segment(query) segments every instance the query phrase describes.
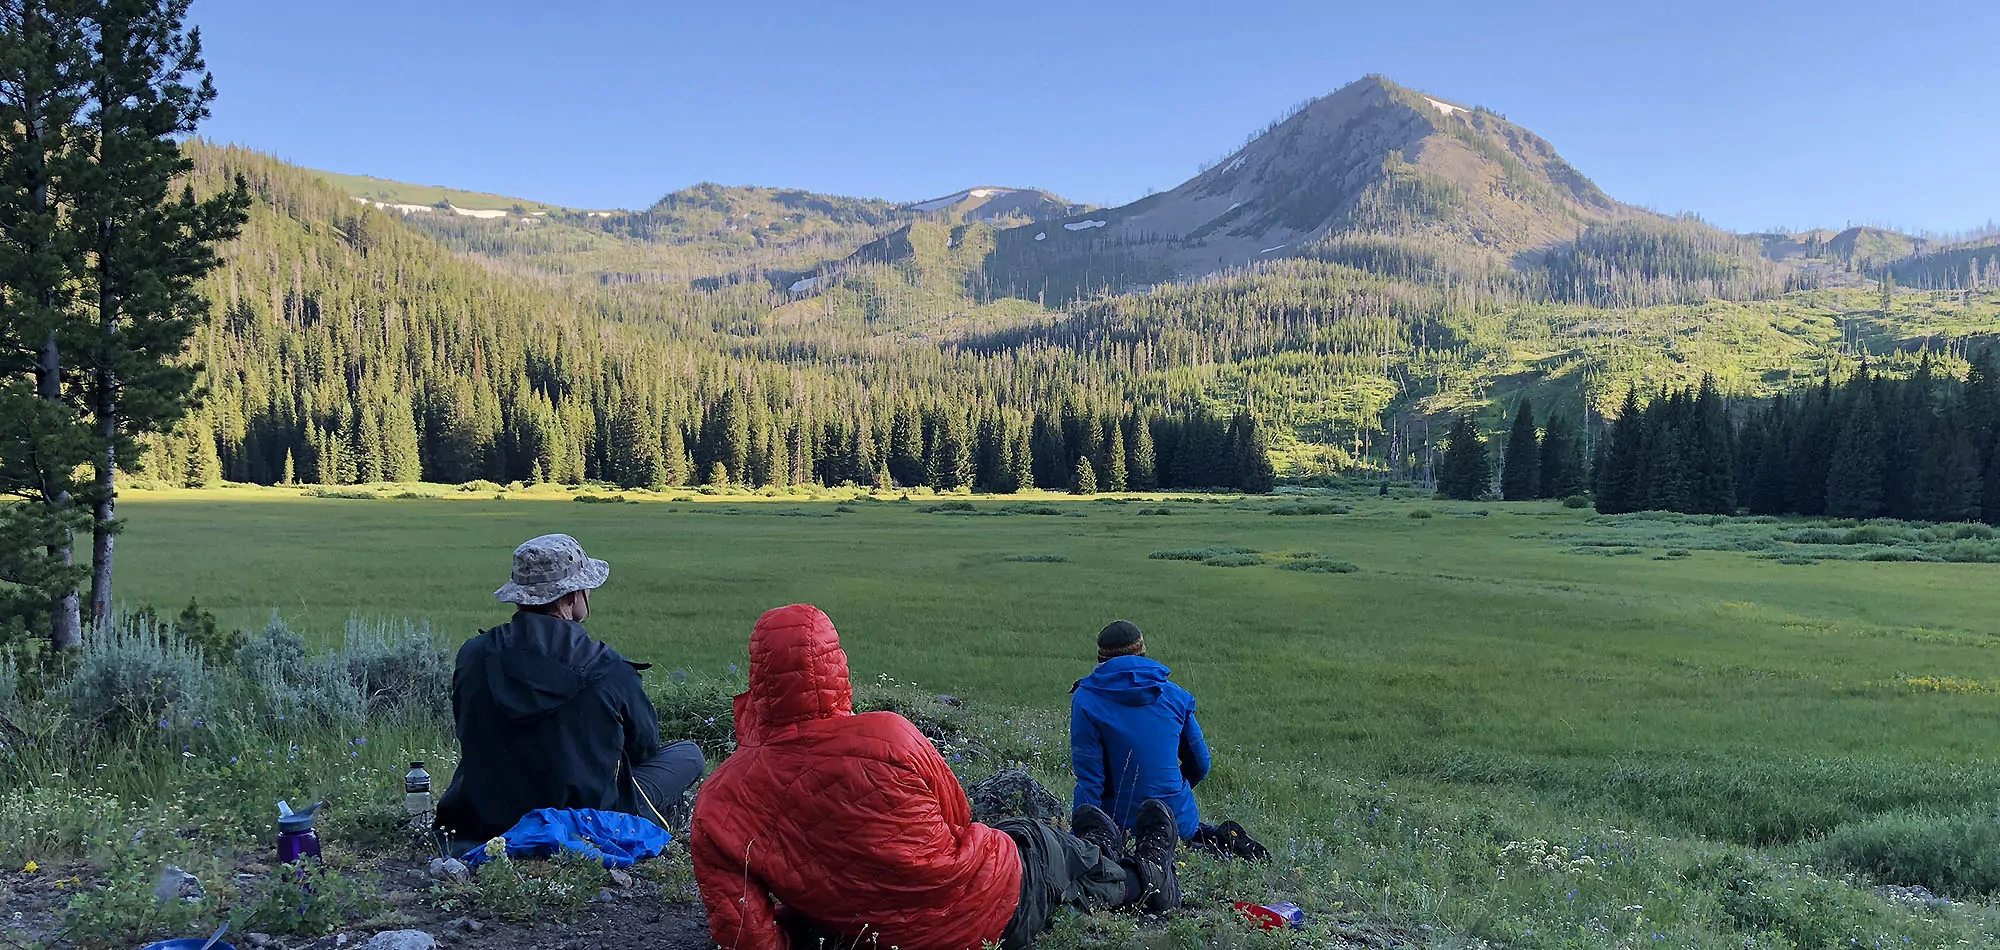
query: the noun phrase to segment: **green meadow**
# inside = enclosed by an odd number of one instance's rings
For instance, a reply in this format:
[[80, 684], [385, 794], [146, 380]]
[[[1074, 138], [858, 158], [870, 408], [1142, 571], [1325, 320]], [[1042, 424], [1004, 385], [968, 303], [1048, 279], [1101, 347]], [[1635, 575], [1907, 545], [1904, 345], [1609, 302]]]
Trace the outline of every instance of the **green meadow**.
[[[512, 546], [536, 533], [568, 531], [614, 565], [610, 582], [593, 600], [592, 632], [664, 674], [717, 675], [744, 661], [747, 632], [762, 609], [803, 600], [823, 607], [840, 627], [857, 679], [884, 676], [983, 704], [1062, 712], [1070, 683], [1089, 669], [1097, 626], [1123, 616], [1143, 626], [1153, 651], [1198, 698], [1205, 728], [1228, 762], [1316, 763], [1362, 778], [1413, 778], [1484, 794], [1521, 795], [1653, 827], [1757, 846], [1799, 843], [1872, 816], [1911, 809], [1955, 813], [2000, 801], [2000, 564], [1773, 558], [1775, 551], [1700, 550], [1721, 528], [1601, 519], [1551, 503], [1477, 505], [1356, 495], [1339, 501], [1270, 499], [976, 500], [873, 500], [732, 498], [583, 505], [558, 492], [366, 501], [273, 490], [132, 493], [124, 508], [120, 600], [171, 609], [193, 596], [228, 623], [255, 630], [276, 610], [292, 629], [335, 640], [349, 616], [424, 619], [451, 644], [506, 618], [489, 593], [504, 579]], [[1151, 557], [1158, 553], [1217, 547], [1257, 552], [1212, 562]], [[1352, 572], [1289, 569], [1334, 562], [1353, 564]], [[1228, 766], [1217, 786], [1242, 779], [1243, 765]]]
[[[1091, 664], [1097, 627], [1121, 616], [1144, 626], [1151, 649], [1195, 695], [1219, 764], [1197, 793], [1208, 819], [1241, 819], [1277, 858], [1254, 866], [1187, 855], [1182, 872], [1188, 906], [1165, 924], [1109, 913], [1070, 916], [1038, 945], [1050, 950], [1354, 947], [1704, 947], [1715, 949], [2000, 946], [2000, 662], [1999, 533], [1987, 526], [1636, 515], [1607, 518], [1555, 504], [1469, 504], [1361, 490], [1274, 496], [1022, 497], [608, 493], [477, 485], [128, 492], [119, 600], [172, 618], [191, 597], [250, 642], [230, 648], [206, 633], [98, 632], [65, 673], [0, 665], [0, 887], [54, 887], [61, 901], [0, 931], [12, 943], [112, 948], [234, 924], [306, 937], [474, 914], [499, 922], [589, 920], [603, 871], [572, 863], [484, 872], [465, 884], [399, 884], [423, 858], [401, 827], [401, 770], [419, 758], [445, 783], [458, 756], [443, 709], [451, 647], [508, 614], [490, 598], [521, 539], [564, 530], [614, 565], [589, 627], [643, 662], [666, 736], [697, 739], [715, 759], [730, 753], [730, 695], [742, 687], [748, 630], [762, 609], [805, 600], [822, 606], [844, 633], [862, 708], [901, 711], [929, 735], [967, 784], [1016, 763], [1067, 795], [1066, 692]], [[267, 861], [272, 801], [323, 801], [334, 868], [308, 893]], [[160, 905], [151, 890], [165, 863], [245, 884], [195, 903]], [[1228, 907], [1236, 899], [1296, 901], [1310, 918], [1303, 932], [1255, 934]], [[684, 851], [644, 869], [676, 914], [694, 913]], [[429, 625], [435, 641], [399, 634], [406, 619]]]

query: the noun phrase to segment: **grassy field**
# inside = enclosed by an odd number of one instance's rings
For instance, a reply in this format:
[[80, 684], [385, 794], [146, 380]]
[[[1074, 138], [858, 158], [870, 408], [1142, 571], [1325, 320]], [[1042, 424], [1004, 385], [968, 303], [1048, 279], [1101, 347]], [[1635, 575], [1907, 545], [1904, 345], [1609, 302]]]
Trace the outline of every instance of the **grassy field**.
[[[821, 604], [841, 627], [865, 708], [898, 710], [918, 722], [968, 783], [1015, 762], [1066, 794], [1066, 690], [1090, 666], [1096, 627], [1116, 616], [1140, 622], [1156, 655], [1195, 693], [1219, 766], [1198, 791], [1206, 816], [1241, 818], [1278, 856], [1257, 867], [1187, 857], [1187, 908], [1162, 932], [1109, 913], [1066, 918], [1044, 950], [1293, 950], [1306, 946], [1485, 948], [1697, 947], [1719, 949], [2000, 946], [1999, 659], [1993, 622], [2000, 538], [1991, 528], [1647, 516], [1604, 518], [1551, 504], [1462, 504], [1362, 492], [1267, 498], [642, 497], [643, 502], [582, 504], [563, 489], [460, 491], [444, 486], [129, 493], [120, 599], [173, 614], [192, 595], [230, 624], [261, 632], [272, 613], [331, 652], [312, 657], [274, 631], [203, 665], [179, 645], [99, 634], [65, 681], [34, 690], [0, 663], [0, 890], [55, 889], [59, 909], [0, 925], [0, 938], [41, 948], [65, 925], [93, 949], [208, 931], [220, 919], [310, 937], [346, 926], [391, 926], [473, 910], [499, 920], [576, 919], [601, 883], [573, 867], [482, 875], [467, 885], [390, 893], [416, 852], [397, 833], [402, 768], [423, 758], [444, 783], [457, 756], [442, 710], [448, 666], [431, 643], [344, 635], [354, 618], [428, 619], [444, 648], [507, 615], [490, 599], [519, 540], [567, 530], [614, 565], [590, 628], [643, 661], [664, 730], [725, 756], [749, 627], [762, 609], [798, 600]], [[266, 864], [272, 800], [324, 801], [342, 882], [317, 885], [301, 918], [297, 883]], [[245, 883], [240, 892], [163, 909], [150, 892], [165, 862]], [[1248, 933], [1229, 900], [1295, 900], [1312, 923], [1285, 936]], [[649, 871], [686, 914], [686, 860], [672, 856]]]
[[[762, 609], [803, 600], [834, 617], [859, 676], [883, 675], [987, 703], [1061, 711], [1070, 683], [1088, 670], [1097, 626], [1123, 616], [1146, 628], [1153, 650], [1197, 696], [1211, 741], [1243, 758], [1328, 763], [1355, 775], [1418, 778], [1539, 795], [1689, 833], [1760, 845], [1798, 841], [1879, 812], [1914, 807], [1958, 811], [2000, 798], [2000, 628], [2000, 565], [1971, 563], [1783, 562], [1738, 551], [1676, 550], [1704, 530], [1669, 532], [1651, 549], [1627, 533], [1611, 549], [1575, 546], [1592, 515], [1551, 504], [1468, 505], [1358, 498], [1349, 514], [1274, 515], [1292, 503], [1267, 500], [1108, 503], [1049, 498], [1034, 503], [1050, 513], [998, 516], [1006, 502], [978, 500], [970, 513], [926, 511], [935, 501], [715, 500], [586, 505], [559, 495], [368, 501], [248, 490], [219, 493], [133, 493], [124, 509], [133, 526], [121, 542], [121, 600], [174, 607], [192, 594], [226, 621], [255, 629], [275, 608], [295, 630], [337, 632], [350, 615], [425, 618], [453, 643], [507, 616], [489, 594], [504, 579], [511, 546], [540, 532], [568, 531], [613, 565], [612, 581], [595, 600], [591, 629], [633, 657], [701, 675], [743, 662], [747, 630]], [[1218, 545], [1256, 549], [1267, 564], [1225, 568], [1149, 554]], [[1354, 574], [1283, 569], [1301, 553], [1355, 564]]]

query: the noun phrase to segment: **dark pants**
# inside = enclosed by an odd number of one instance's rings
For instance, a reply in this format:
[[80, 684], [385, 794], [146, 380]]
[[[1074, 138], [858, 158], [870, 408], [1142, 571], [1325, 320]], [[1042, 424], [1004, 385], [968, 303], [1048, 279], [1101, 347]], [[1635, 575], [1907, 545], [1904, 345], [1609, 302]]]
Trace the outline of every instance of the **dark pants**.
[[644, 817], [670, 829], [686, 827], [689, 804], [686, 800], [686, 793], [702, 776], [705, 770], [705, 759], [698, 745], [690, 741], [679, 741], [663, 746], [654, 757], [631, 768], [631, 774], [638, 793], [629, 808], [619, 809]]
[[1121, 906], [1130, 902], [1137, 889], [1135, 872], [1103, 853], [1096, 845], [1058, 830], [1042, 822], [1024, 818], [1008, 818], [994, 825], [1011, 836], [1020, 851], [1023, 867], [1019, 904], [1002, 937], [1003, 950], [1029, 950], [1036, 935], [1048, 928], [1058, 907], [1068, 906], [1084, 912]]

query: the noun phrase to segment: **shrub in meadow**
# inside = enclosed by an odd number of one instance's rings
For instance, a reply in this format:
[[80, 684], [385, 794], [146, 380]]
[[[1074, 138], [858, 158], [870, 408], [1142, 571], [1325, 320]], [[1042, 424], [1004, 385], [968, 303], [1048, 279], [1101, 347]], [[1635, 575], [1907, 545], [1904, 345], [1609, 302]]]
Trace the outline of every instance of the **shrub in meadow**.
[[1962, 897], [1976, 897], [2000, 891], [2000, 818], [1989, 812], [1945, 816], [1919, 813], [1898, 812], [1844, 825], [1801, 849], [1805, 858], [1815, 865], [1844, 867], [1886, 884], [1919, 885], [1938, 893]]
[[1252, 555], [1260, 553], [1256, 549], [1236, 546], [1210, 546], [1208, 547], [1157, 551], [1149, 554], [1149, 559], [1162, 560], [1179, 560], [1203, 562], [1217, 558], [1238, 555]]
[[1315, 557], [1313, 558], [1292, 560], [1280, 565], [1283, 570], [1318, 573], [1353, 573], [1359, 571], [1358, 566], [1346, 561]]
[[177, 636], [171, 627], [146, 618], [119, 619], [86, 637], [73, 674], [61, 688], [61, 697], [73, 718], [91, 732], [86, 738], [122, 739], [146, 728], [177, 728], [200, 722], [206, 713], [208, 674], [200, 649]]

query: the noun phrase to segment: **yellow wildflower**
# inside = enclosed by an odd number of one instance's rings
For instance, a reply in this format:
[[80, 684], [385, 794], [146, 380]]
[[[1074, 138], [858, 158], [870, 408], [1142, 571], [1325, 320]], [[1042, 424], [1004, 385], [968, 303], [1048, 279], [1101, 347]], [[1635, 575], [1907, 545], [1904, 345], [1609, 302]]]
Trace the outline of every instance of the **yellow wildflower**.
[[501, 836], [495, 836], [487, 841], [484, 847], [484, 852], [489, 859], [497, 859], [505, 856], [507, 847], [506, 839]]
[[28, 860], [22, 869], [24, 873], [32, 874], [38, 872], [39, 866], [34, 860]]

